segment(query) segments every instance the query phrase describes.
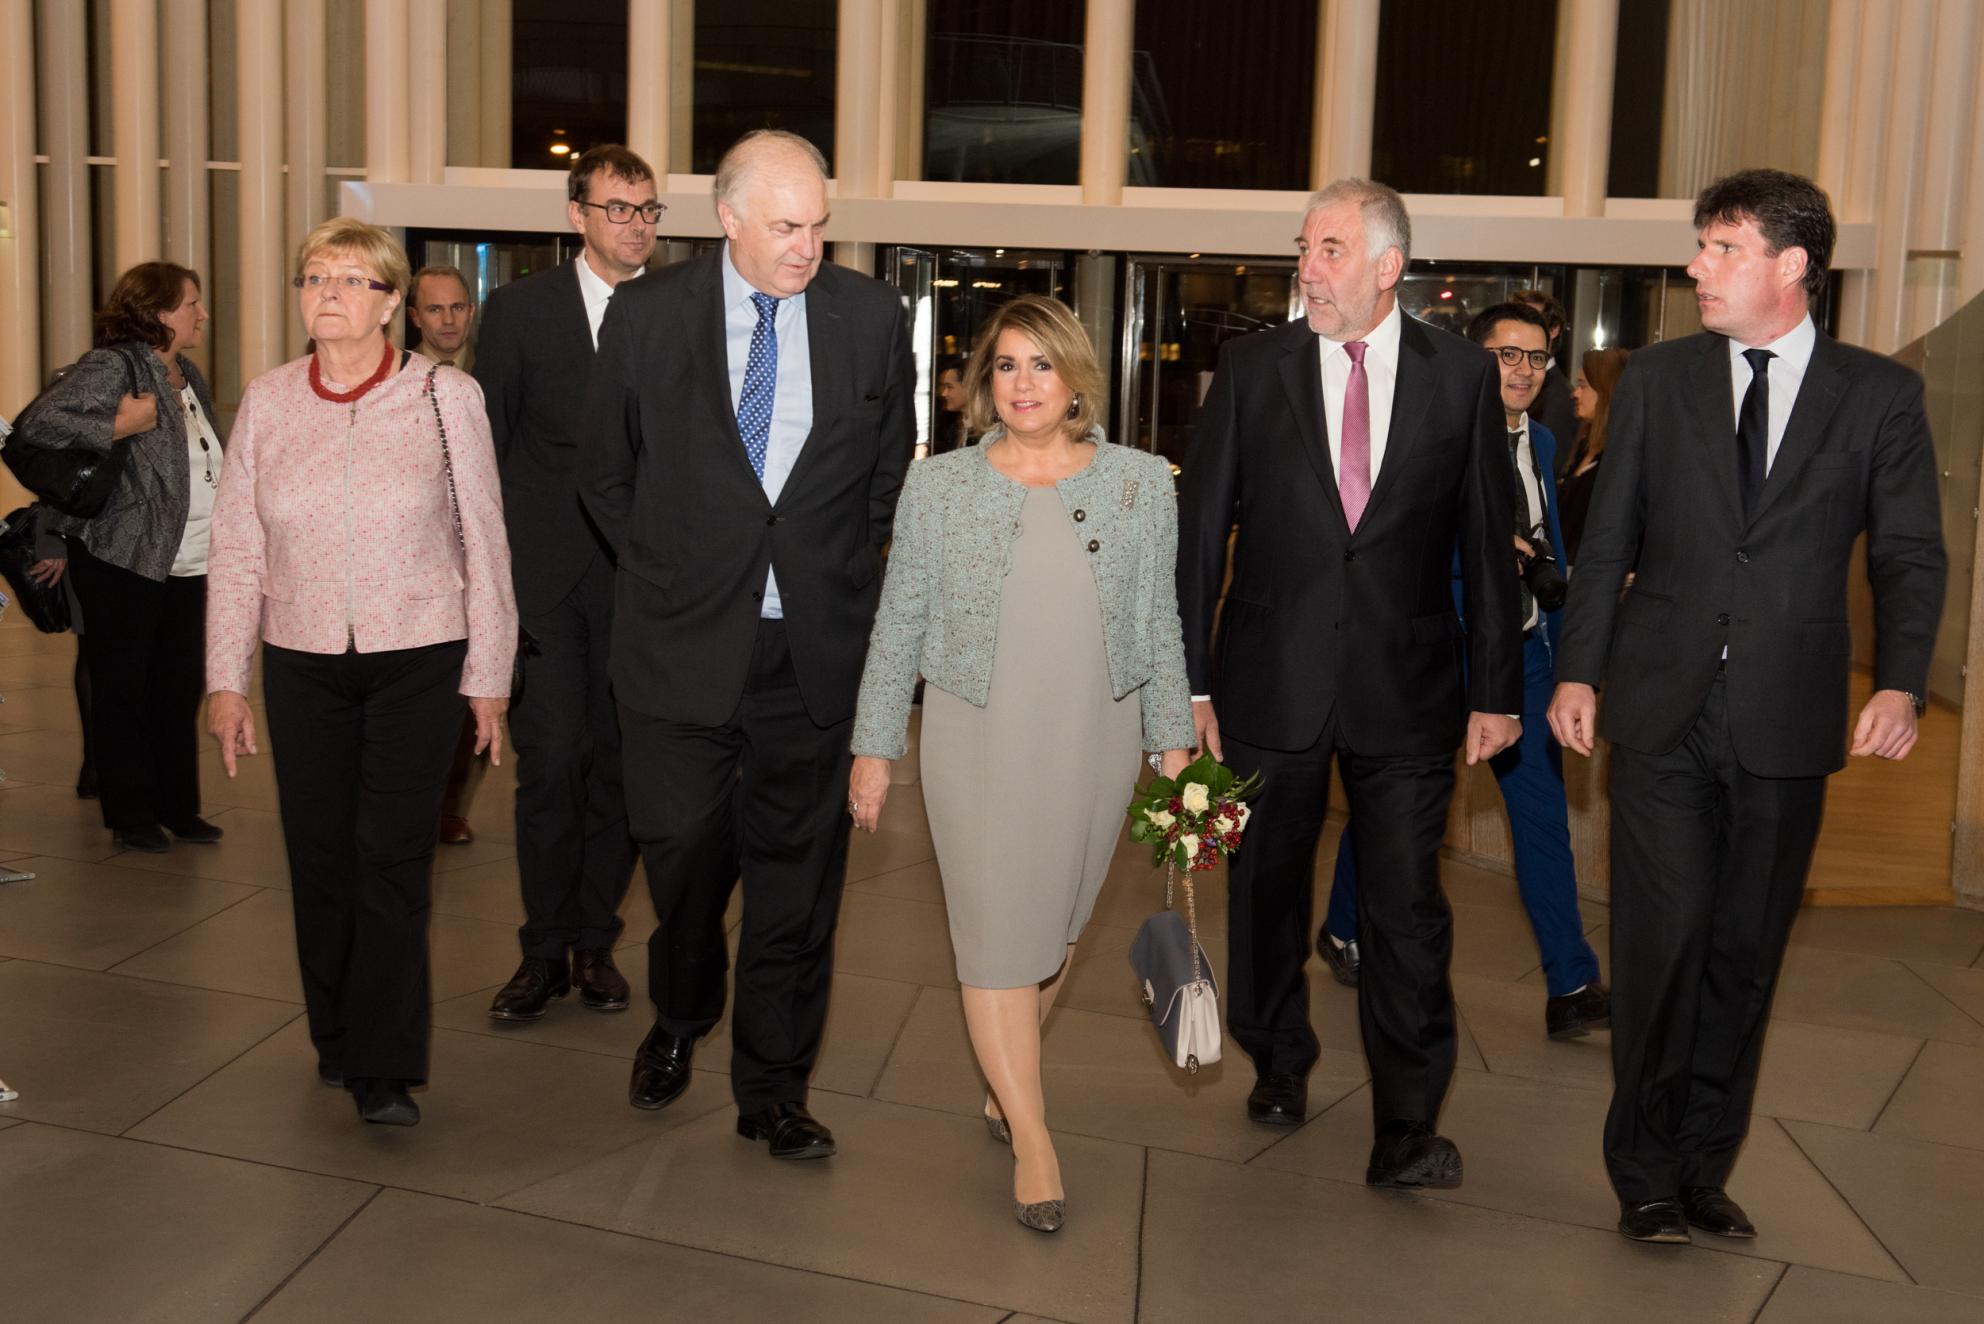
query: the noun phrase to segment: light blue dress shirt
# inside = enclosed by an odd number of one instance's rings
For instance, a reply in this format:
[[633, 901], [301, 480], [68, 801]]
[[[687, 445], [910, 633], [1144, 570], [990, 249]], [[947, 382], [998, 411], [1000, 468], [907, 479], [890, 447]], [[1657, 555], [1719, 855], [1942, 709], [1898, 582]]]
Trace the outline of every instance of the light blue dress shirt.
[[[781, 300], [773, 322], [777, 341], [777, 366], [773, 414], [770, 424], [763, 486], [769, 501], [776, 504], [813, 424], [813, 391], [804, 293]], [[743, 393], [751, 339], [759, 318], [751, 297], [754, 287], [736, 270], [726, 243], [721, 264], [724, 298], [725, 335], [731, 401], [734, 414]], [[784, 616], [774, 568], [768, 570], [761, 617], [778, 619]]]

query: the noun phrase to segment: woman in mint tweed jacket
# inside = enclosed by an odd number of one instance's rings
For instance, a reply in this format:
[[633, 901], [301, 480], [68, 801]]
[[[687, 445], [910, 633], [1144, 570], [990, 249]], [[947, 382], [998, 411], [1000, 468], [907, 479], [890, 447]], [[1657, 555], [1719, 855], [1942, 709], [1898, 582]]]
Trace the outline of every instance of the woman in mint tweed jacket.
[[1168, 773], [1183, 767], [1195, 737], [1175, 591], [1176, 509], [1169, 466], [1156, 456], [1107, 443], [1094, 420], [1104, 381], [1087, 338], [1067, 308], [1048, 299], [1024, 295], [994, 312], [966, 369], [967, 413], [984, 442], [912, 465], [897, 508], [889, 564], [867, 656], [853, 732], [848, 806], [856, 826], [874, 831], [890, 788], [889, 761], [903, 755], [916, 676], [927, 680], [920, 733], [922, 791], [941, 876], [966, 1021], [988, 1085], [986, 1127], [1014, 1152], [1014, 1214], [1027, 1227], [1051, 1233], [1065, 1222], [1065, 1198], [1046, 1114], [1039, 1066], [1041, 1027], [1109, 870], [1142, 750], [1158, 752]]

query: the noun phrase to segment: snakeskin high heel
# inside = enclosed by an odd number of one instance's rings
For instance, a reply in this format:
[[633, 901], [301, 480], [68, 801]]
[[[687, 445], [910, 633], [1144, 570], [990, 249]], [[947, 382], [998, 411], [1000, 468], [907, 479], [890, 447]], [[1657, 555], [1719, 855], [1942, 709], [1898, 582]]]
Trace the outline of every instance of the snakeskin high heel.
[[1024, 1204], [1016, 1200], [1014, 1204], [1015, 1216], [1020, 1223], [1029, 1228], [1044, 1233], [1052, 1233], [1061, 1229], [1065, 1222], [1065, 1198]]

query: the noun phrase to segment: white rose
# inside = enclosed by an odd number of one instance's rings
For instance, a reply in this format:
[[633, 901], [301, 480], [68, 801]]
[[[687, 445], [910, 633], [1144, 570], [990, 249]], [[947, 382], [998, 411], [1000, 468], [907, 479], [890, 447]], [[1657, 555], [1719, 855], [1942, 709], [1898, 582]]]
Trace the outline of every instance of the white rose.
[[1251, 811], [1248, 805], [1243, 802], [1237, 806], [1238, 820], [1238, 825], [1243, 831], [1251, 815]]
[[1162, 810], [1146, 809], [1146, 815], [1150, 822], [1155, 826], [1161, 829], [1167, 829], [1172, 826], [1175, 821], [1174, 815], [1168, 810]]
[[1180, 842], [1184, 848], [1187, 862], [1194, 860], [1199, 852], [1199, 836], [1192, 834], [1187, 834], [1180, 837]]
[[1215, 833], [1222, 836], [1232, 831], [1235, 826], [1234, 820], [1227, 815], [1223, 814], [1213, 820], [1212, 827]]
[[1189, 783], [1184, 788], [1181, 797], [1184, 809], [1194, 813], [1202, 813], [1210, 806], [1209, 792], [1203, 783]]

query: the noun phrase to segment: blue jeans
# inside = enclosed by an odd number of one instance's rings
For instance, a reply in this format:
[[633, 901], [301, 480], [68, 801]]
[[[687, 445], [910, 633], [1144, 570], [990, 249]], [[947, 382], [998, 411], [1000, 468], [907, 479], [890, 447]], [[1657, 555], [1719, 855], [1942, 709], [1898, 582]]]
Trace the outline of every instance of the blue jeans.
[[[1545, 714], [1555, 686], [1553, 654], [1541, 627], [1525, 641], [1525, 680], [1521, 736], [1516, 744], [1490, 762], [1509, 818], [1518, 888], [1540, 950], [1550, 997], [1562, 996], [1599, 978], [1598, 960], [1586, 938], [1578, 906], [1574, 863], [1569, 841], [1566, 797], [1560, 749], [1549, 729]], [[1339, 845], [1324, 931], [1344, 942], [1357, 937], [1357, 875], [1352, 824], [1346, 826]]]

